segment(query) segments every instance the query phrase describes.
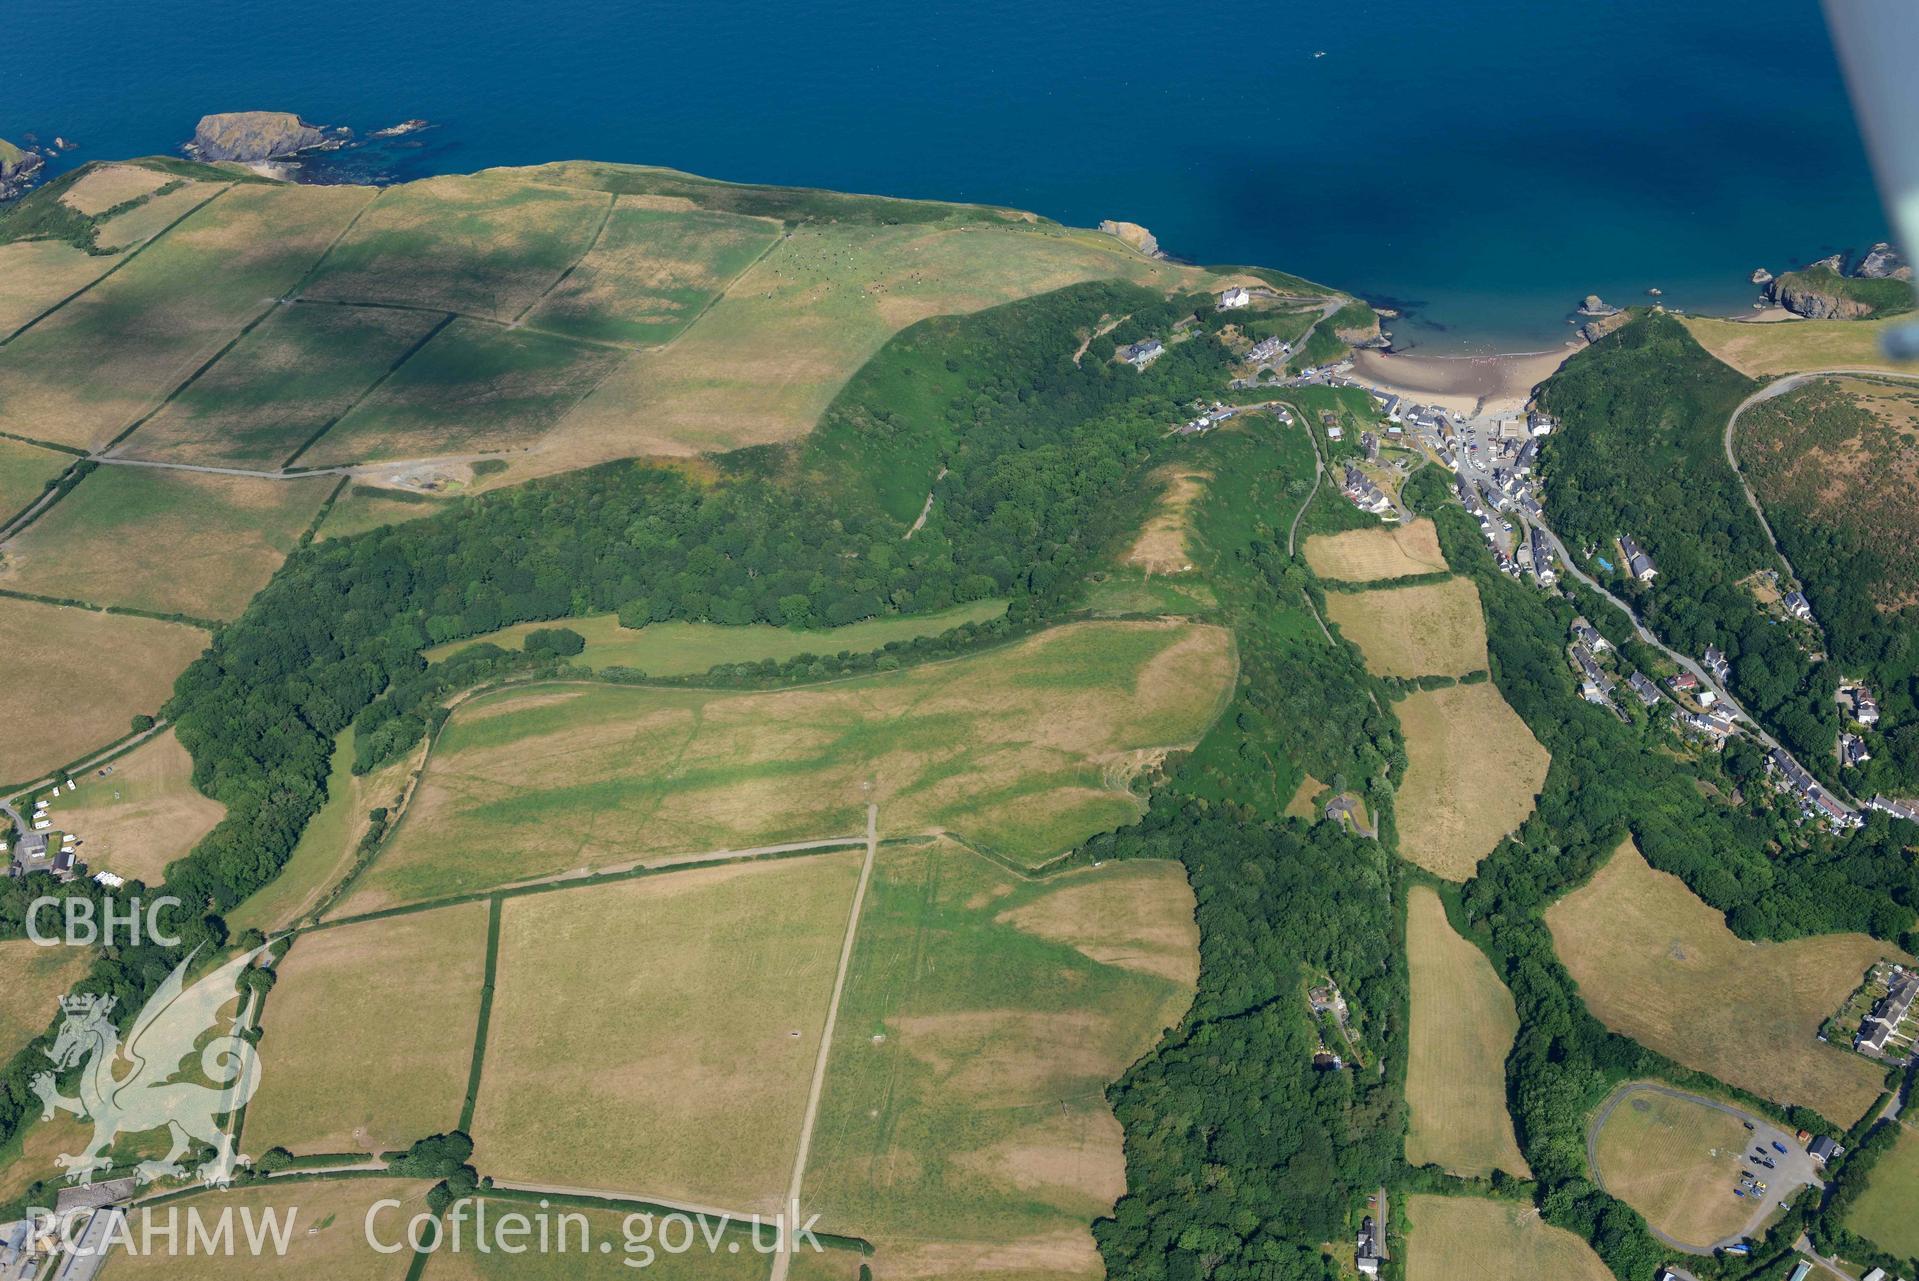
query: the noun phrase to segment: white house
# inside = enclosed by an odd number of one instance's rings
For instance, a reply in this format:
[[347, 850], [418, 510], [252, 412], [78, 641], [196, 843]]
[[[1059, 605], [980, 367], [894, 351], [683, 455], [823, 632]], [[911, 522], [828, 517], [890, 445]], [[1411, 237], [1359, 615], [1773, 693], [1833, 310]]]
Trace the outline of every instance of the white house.
[[1251, 296], [1248, 290], [1242, 287], [1234, 286], [1223, 291], [1219, 298], [1218, 307], [1222, 310], [1236, 309], [1246, 307], [1251, 302]]

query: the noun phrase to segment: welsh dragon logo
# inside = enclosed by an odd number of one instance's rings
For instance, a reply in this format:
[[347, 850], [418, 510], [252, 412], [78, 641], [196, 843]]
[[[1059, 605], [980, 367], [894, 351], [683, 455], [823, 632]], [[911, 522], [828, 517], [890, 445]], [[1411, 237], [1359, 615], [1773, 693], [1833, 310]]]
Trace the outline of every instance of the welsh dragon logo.
[[[205, 1184], [224, 1187], [250, 1158], [240, 1154], [219, 1119], [245, 1105], [257, 1089], [261, 1073], [256, 1049], [239, 1034], [239, 1022], [202, 1044], [202, 1038], [220, 1025], [220, 1010], [235, 998], [237, 976], [265, 950], [263, 946], [230, 961], [188, 988], [184, 980], [193, 955], [182, 961], [137, 1015], [124, 1046], [111, 1016], [115, 998], [88, 995], [61, 999], [65, 1018], [49, 1055], [57, 1072], [81, 1065], [77, 1099], [60, 1095], [53, 1072], [42, 1072], [32, 1083], [43, 1104], [44, 1120], [61, 1110], [94, 1123], [93, 1138], [83, 1153], [56, 1157], [70, 1183], [90, 1185], [95, 1172], [113, 1164], [106, 1154], [117, 1136], [169, 1129], [172, 1147], [163, 1159], [140, 1162], [134, 1174], [140, 1183], [187, 1173], [179, 1160], [194, 1140], [212, 1147], [215, 1155], [195, 1172]], [[184, 1061], [197, 1050], [200, 1071], [211, 1085], [181, 1078]]]

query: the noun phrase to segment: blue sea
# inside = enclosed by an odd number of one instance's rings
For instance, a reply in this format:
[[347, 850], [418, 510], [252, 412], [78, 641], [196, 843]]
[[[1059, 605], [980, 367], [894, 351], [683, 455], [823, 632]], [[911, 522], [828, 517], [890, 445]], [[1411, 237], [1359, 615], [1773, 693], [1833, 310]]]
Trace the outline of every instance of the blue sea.
[[1659, 287], [1669, 305], [1731, 313], [1751, 304], [1753, 268], [1780, 269], [1887, 236], [1818, 7], [1809, 0], [1350, 0], [1346, 3], [1067, 4], [1060, 0], [620, 2], [614, 0], [271, 4], [211, 0], [40, 0], [8, 7], [0, 137], [76, 140], [61, 163], [177, 150], [203, 112], [276, 108], [364, 132], [422, 116], [433, 128], [340, 160], [389, 178], [574, 157], [661, 164], [718, 177], [1014, 205], [1079, 225], [1113, 217], [1146, 224], [1181, 259], [1279, 266], [1400, 308], [1398, 345], [1440, 351], [1536, 349], [1565, 339], [1569, 308], [1590, 291], [1626, 304]]

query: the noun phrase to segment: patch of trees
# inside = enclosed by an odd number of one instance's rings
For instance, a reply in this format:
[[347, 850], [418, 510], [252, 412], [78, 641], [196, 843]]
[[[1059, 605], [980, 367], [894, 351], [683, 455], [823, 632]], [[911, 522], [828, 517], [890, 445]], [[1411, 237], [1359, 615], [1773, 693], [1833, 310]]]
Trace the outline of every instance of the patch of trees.
[[[1649, 313], [1572, 358], [1540, 391], [1541, 405], [1563, 425], [1542, 444], [1540, 464], [1550, 520], [1571, 548], [1592, 547], [1615, 564], [1615, 585], [1667, 643], [1694, 656], [1717, 644], [1732, 661], [1732, 693], [1814, 773], [1834, 773], [1832, 749], [1838, 727], [1833, 666], [1813, 663], [1786, 626], [1767, 616], [1742, 580], [1760, 569], [1782, 568], [1723, 451], [1723, 431], [1732, 412], [1758, 385], [1711, 357], [1673, 317]], [[1648, 586], [1627, 577], [1611, 544], [1622, 533], [1640, 542], [1657, 563], [1660, 576]]]
[[1830, 1257], [1841, 1257], [1862, 1268], [1881, 1267], [1894, 1276], [1919, 1272], [1919, 1258], [1900, 1258], [1847, 1228], [1846, 1220], [1867, 1189], [1874, 1169], [1899, 1141], [1904, 1128], [1897, 1120], [1874, 1122], [1866, 1120], [1867, 1131], [1826, 1174], [1829, 1190], [1809, 1224], [1810, 1236], [1819, 1252]]

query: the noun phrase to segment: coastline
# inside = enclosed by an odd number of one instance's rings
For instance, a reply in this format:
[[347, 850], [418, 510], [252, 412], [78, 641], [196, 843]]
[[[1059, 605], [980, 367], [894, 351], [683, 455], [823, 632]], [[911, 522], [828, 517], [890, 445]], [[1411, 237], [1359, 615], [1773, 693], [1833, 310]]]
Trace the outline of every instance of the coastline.
[[1580, 348], [1572, 343], [1554, 350], [1495, 354], [1490, 356], [1401, 353], [1362, 348], [1353, 353], [1355, 377], [1382, 390], [1458, 413], [1517, 412], [1530, 400], [1533, 388], [1546, 379]]

